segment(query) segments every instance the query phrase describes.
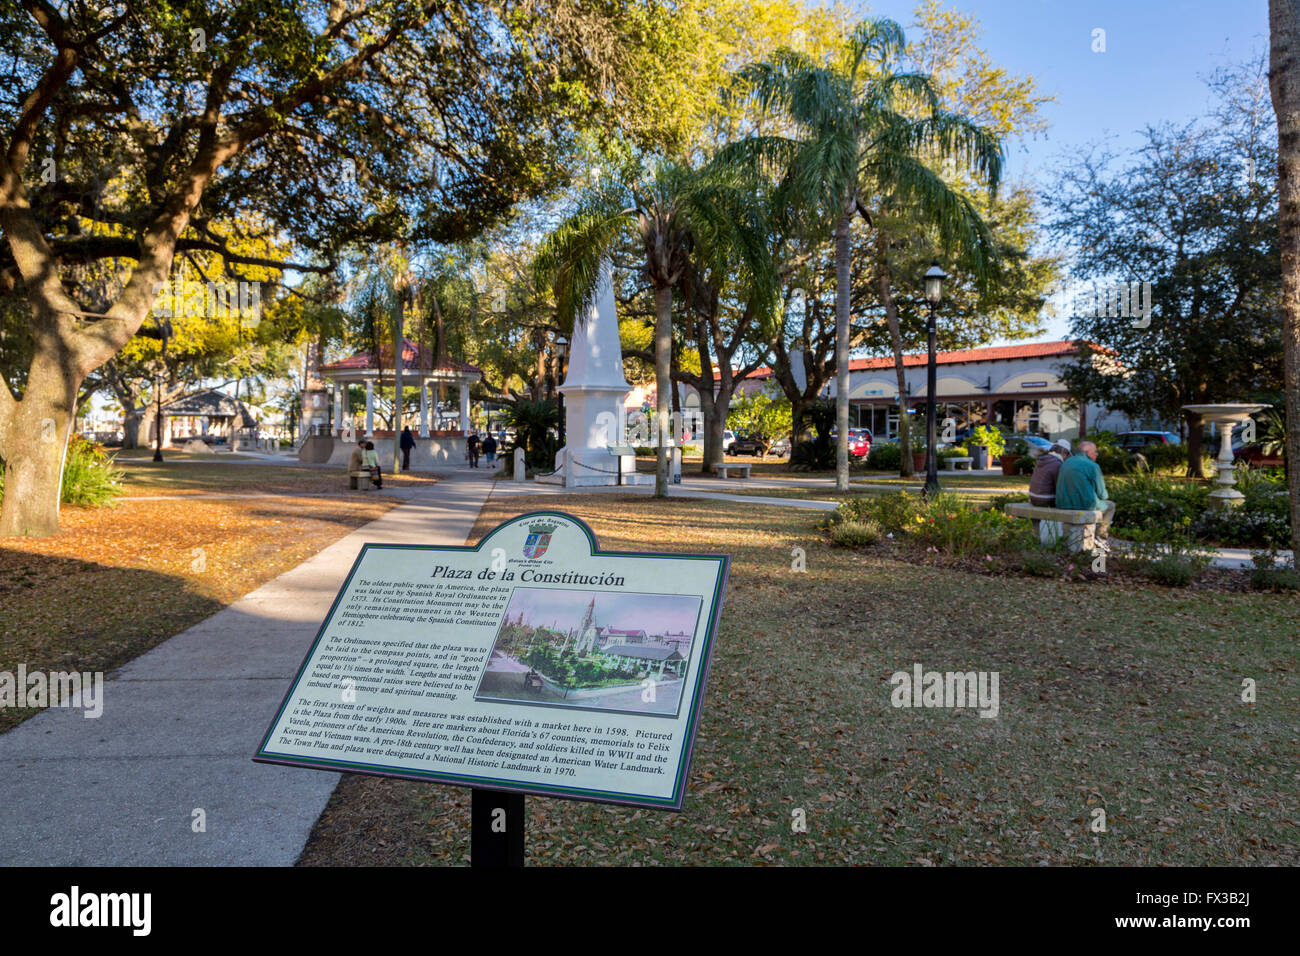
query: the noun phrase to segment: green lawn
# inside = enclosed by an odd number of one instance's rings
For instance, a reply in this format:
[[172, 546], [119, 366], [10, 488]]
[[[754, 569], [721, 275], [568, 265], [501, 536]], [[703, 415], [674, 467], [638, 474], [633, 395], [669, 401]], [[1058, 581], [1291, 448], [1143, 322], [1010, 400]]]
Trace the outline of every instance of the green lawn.
[[[675, 814], [528, 797], [529, 864], [944, 864], [1293, 865], [1299, 852], [1300, 674], [1296, 652], [1300, 602], [1295, 596], [1166, 589], [1119, 579], [1077, 582], [974, 573], [895, 561], [882, 551], [850, 552], [832, 548], [815, 528], [819, 514], [720, 502], [594, 495], [566, 497], [562, 507], [593, 525], [603, 548], [726, 552], [734, 558], [684, 814]], [[303, 864], [463, 863], [468, 857], [468, 793], [458, 788], [349, 776], [336, 791], [303, 856]], [[890, 704], [890, 675], [916, 664], [939, 671], [996, 671], [1000, 676], [1000, 714], [990, 721], [969, 710], [897, 709]], [[531, 507], [556, 507], [550, 497], [487, 504], [474, 535]], [[1243, 678], [1257, 682], [1258, 702], [1241, 702]], [[805, 550], [807, 573], [790, 570], [795, 547]], [[1098, 808], [1106, 812], [1106, 833], [1089, 829]], [[807, 833], [791, 832], [796, 809], [807, 817]]]
[[[257, 461], [233, 455], [216, 456], [172, 454], [165, 453], [164, 462], [156, 463], [149, 458], [126, 458], [118, 455], [115, 462], [125, 475], [124, 492], [128, 496], [173, 494], [228, 493], [326, 493], [347, 491], [347, 480], [343, 469], [327, 469], [291, 463], [282, 464], [240, 463]], [[402, 474], [395, 477], [384, 472], [384, 487], [433, 483], [437, 479], [427, 475]]]

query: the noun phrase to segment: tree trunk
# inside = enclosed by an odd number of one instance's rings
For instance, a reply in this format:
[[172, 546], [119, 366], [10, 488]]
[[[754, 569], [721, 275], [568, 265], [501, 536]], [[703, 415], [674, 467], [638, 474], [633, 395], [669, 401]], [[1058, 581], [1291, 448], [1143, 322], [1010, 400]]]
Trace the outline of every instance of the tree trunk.
[[57, 533], [62, 470], [72, 423], [72, 415], [78, 384], [73, 375], [60, 368], [56, 357], [37, 353], [22, 402], [14, 402], [7, 393], [0, 411], [0, 458], [5, 462], [3, 496], [0, 506], [0, 538], [12, 536], [45, 536]]
[[914, 475], [910, 436], [910, 421], [906, 404], [906, 376], [903, 358], [903, 346], [896, 302], [892, 294], [891, 274], [888, 266], [887, 241], [883, 233], [877, 231], [876, 242], [878, 285], [889, 331], [898, 388], [900, 467], [900, 474], [906, 478]]
[[703, 452], [701, 474], [709, 474], [713, 472], [715, 464], [721, 461], [721, 452], [720, 448], [722, 429], [717, 423], [718, 421], [712, 389], [698, 389], [702, 421], [702, 436]]
[[715, 400], [709, 399], [713, 410], [712, 418], [708, 425], [708, 443], [706, 453], [706, 471], [716, 474], [717, 466], [723, 463], [725, 456], [725, 443], [726, 415], [718, 413], [718, 406]]
[[655, 289], [656, 314], [654, 343], [655, 349], [656, 393], [656, 420], [657, 450], [655, 497], [666, 497], [668, 488], [669, 393], [672, 387], [670, 376], [672, 286], [666, 285]]
[[1186, 474], [1188, 478], [1201, 479], [1205, 477], [1202, 466], [1202, 421], [1201, 416], [1188, 412], [1186, 416], [1187, 433], [1186, 438], [1186, 445], [1188, 452], [1188, 466]]
[[1300, 60], [1300, 0], [1270, 0], [1269, 7], [1271, 44], [1269, 81], [1278, 130], [1279, 247], [1281, 262], [1281, 286], [1280, 307], [1283, 323], [1282, 335], [1285, 366], [1285, 401], [1287, 473], [1293, 554], [1300, 555], [1300, 468], [1289, 468], [1290, 459], [1300, 447]]
[[836, 421], [837, 425], [836, 458], [836, 490], [843, 493], [849, 491], [848, 439], [849, 379], [850, 270], [850, 251], [849, 246], [852, 209], [850, 205], [835, 230], [836, 280]]

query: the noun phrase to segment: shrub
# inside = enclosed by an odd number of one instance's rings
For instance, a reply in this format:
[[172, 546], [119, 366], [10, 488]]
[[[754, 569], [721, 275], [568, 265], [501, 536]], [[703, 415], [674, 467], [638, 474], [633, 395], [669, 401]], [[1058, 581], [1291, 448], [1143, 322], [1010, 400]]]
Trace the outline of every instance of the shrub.
[[[82, 436], [75, 434], [71, 438], [66, 452], [61, 487], [61, 502], [68, 504], [90, 507], [109, 505], [121, 494], [121, 482], [125, 474], [115, 466], [113, 459], [102, 445], [85, 440]], [[0, 494], [4, 486], [2, 465], [0, 467]]]
[[1290, 524], [1287, 515], [1251, 511], [1242, 507], [1227, 510], [1209, 509], [1198, 517], [1191, 527], [1192, 533], [1202, 540], [1224, 545], [1253, 546], [1274, 546], [1286, 544], [1290, 539]]
[[1254, 568], [1251, 573], [1250, 582], [1252, 587], [1259, 590], [1300, 590], [1300, 577], [1297, 573], [1294, 564], [1294, 558], [1287, 559], [1284, 563], [1279, 564], [1278, 547], [1272, 546], [1265, 550], [1252, 553]]
[[1205, 484], [1176, 479], [1160, 478], [1144, 474], [1136, 474], [1126, 479], [1108, 484], [1108, 493], [1116, 505], [1115, 529], [1124, 533], [1162, 531], [1184, 536], [1192, 525], [1204, 512], [1207, 504], [1209, 489]]
[[851, 499], [840, 504], [837, 512], [843, 521], [859, 521], [869, 519], [873, 520], [886, 532], [898, 534], [910, 524], [919, 510], [921, 502], [920, 498], [906, 491]]
[[1020, 569], [1031, 576], [1046, 577], [1057, 577], [1061, 572], [1056, 555], [1052, 552], [1035, 549], [1026, 549], [1020, 553]]
[[993, 496], [988, 499], [988, 507], [993, 510], [1004, 511], [1007, 504], [1019, 502], [1029, 502], [1028, 494], [1023, 492], [1015, 492], [1006, 494]]
[[833, 542], [839, 546], [854, 548], [870, 546], [878, 542], [882, 536], [881, 528], [876, 522], [869, 519], [860, 521], [854, 520], [841, 522], [832, 528], [831, 534]]
[[554, 467], [554, 458], [558, 448], [558, 438], [551, 432], [559, 427], [558, 403], [547, 400], [520, 399], [506, 408], [506, 422], [515, 430], [516, 444], [524, 448], [526, 465], [529, 470], [550, 472]]
[[[79, 435], [73, 433], [67, 448], [62, 478], [60, 500], [67, 504], [89, 507], [105, 506], [113, 503], [121, 494], [121, 482], [125, 474], [115, 466], [113, 459], [102, 445], [88, 441]], [[2, 462], [0, 464], [0, 494], [4, 486]]]
[[1006, 440], [1002, 433], [996, 429], [986, 426], [979, 426], [974, 431], [969, 441], [970, 444], [983, 446], [988, 448], [990, 460], [997, 459], [1006, 449]]
[[867, 468], [876, 470], [899, 471], [901, 467], [901, 446], [897, 443], [883, 443], [873, 444], [867, 458]]
[[836, 448], [828, 441], [809, 441], [805, 440], [794, 446], [791, 453], [790, 466], [792, 470], [828, 470], [835, 467], [836, 455]]
[[1174, 587], [1184, 587], [1192, 583], [1199, 577], [1200, 571], [1195, 562], [1183, 555], [1173, 554], [1166, 554], [1151, 562], [1145, 567], [1146, 574], [1158, 583]]
[[1257, 590], [1292, 591], [1300, 590], [1300, 575], [1292, 568], [1282, 568], [1264, 569], [1258, 567], [1252, 570], [1250, 580], [1251, 586]]
[[1185, 586], [1195, 581], [1210, 563], [1210, 557], [1196, 550], [1196, 544], [1185, 531], [1181, 532], [1164, 529], [1130, 532], [1133, 546], [1124, 559], [1133, 561], [1138, 572], [1160, 583], [1171, 586]]
[[975, 507], [950, 494], [940, 494], [924, 499], [904, 492], [866, 497], [842, 503], [839, 510], [842, 521], [873, 521], [883, 530], [955, 556], [1000, 552], [1026, 545], [1034, 540], [1029, 525], [996, 510]]

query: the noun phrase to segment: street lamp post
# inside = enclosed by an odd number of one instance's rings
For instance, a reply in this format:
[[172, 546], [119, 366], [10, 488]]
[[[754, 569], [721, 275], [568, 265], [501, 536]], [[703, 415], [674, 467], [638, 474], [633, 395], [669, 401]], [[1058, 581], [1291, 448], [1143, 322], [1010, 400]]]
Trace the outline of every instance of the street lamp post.
[[[564, 361], [567, 353], [568, 341], [563, 335], [558, 335], [555, 341], [555, 347], [560, 381], [561, 385], [564, 380]], [[558, 413], [559, 417], [558, 426], [559, 441], [560, 447], [564, 447], [566, 443], [564, 400], [563, 392], [557, 389], [558, 399]]]
[[168, 339], [172, 333], [171, 321], [155, 319], [158, 325], [158, 336], [161, 341], [161, 351], [155, 383], [156, 402], [155, 431], [156, 441], [153, 462], [163, 462], [162, 447], [162, 431], [163, 427], [162, 404], [162, 383], [165, 372], [165, 358]]
[[927, 336], [928, 340], [927, 385], [927, 441], [925, 495], [930, 495], [941, 491], [937, 475], [936, 428], [936, 386], [937, 372], [936, 349], [936, 311], [942, 297], [942, 283], [947, 277], [940, 267], [937, 260], [933, 260], [925, 275], [925, 296], [928, 306]]

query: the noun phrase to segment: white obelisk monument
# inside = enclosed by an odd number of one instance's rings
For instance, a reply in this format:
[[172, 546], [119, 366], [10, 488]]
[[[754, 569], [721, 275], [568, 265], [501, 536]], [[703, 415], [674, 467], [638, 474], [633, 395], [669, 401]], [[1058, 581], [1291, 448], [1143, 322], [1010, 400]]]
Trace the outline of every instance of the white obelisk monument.
[[575, 319], [568, 369], [564, 382], [559, 388], [565, 399], [566, 446], [557, 455], [555, 480], [560, 479], [566, 487], [643, 483], [653, 477], [636, 475], [634, 455], [611, 455], [611, 447], [625, 447], [625, 398], [630, 389], [624, 375], [610, 261], [603, 260], [593, 297], [579, 309]]

